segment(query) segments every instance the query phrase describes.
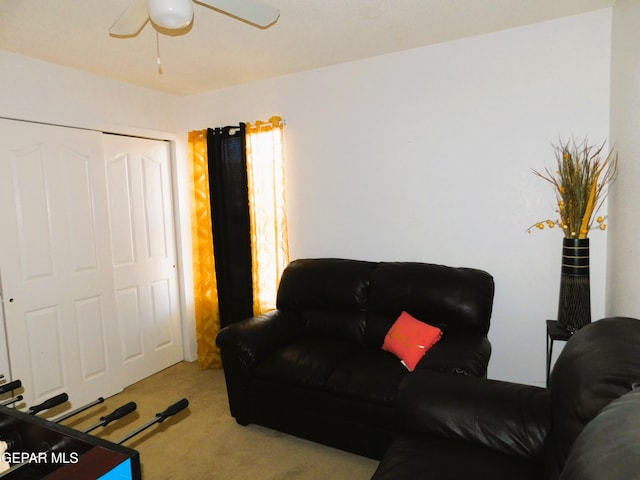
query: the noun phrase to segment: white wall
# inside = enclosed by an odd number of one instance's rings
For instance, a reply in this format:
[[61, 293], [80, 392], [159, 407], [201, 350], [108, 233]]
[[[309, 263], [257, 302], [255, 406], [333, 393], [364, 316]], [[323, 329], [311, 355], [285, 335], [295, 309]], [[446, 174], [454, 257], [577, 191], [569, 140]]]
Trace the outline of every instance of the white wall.
[[640, 118], [640, 58], [637, 53], [640, 42], [640, 0], [618, 0], [613, 10], [613, 24], [611, 90], [611, 132], [610, 137], [620, 155], [619, 175], [610, 196], [610, 206], [609, 261], [607, 273], [607, 313], [611, 315], [629, 316], [640, 318], [640, 297], [638, 293], [638, 272], [640, 268], [640, 224], [636, 205], [640, 203]]
[[145, 135], [164, 135], [181, 131], [179, 112], [183, 98], [134, 86], [0, 50], [0, 77], [2, 81], [0, 92], [0, 116], [122, 133]]
[[[490, 377], [543, 385], [545, 376], [545, 319], [556, 317], [560, 267], [561, 232], [555, 230], [526, 234], [527, 226], [554, 215], [555, 205], [552, 189], [530, 171], [555, 164], [551, 143], [570, 134], [602, 142], [609, 134], [609, 80], [611, 9], [321, 69], [186, 98], [187, 128], [191, 130], [270, 118], [275, 113], [286, 119], [287, 186], [291, 257], [333, 256], [377, 260], [411, 260], [481, 268], [495, 275], [496, 293], [490, 338], [494, 347], [489, 373]], [[594, 318], [603, 316], [606, 232], [592, 235], [592, 303]]]
[[[188, 166], [186, 160], [186, 131], [181, 128], [183, 121], [181, 115], [184, 98], [134, 86], [14, 54], [0, 50], [0, 117], [48, 123], [139, 136], [170, 140], [175, 150], [174, 181], [183, 185], [188, 182]], [[195, 328], [193, 324], [193, 305], [192, 274], [190, 268], [181, 268], [182, 297], [185, 355], [187, 359], [195, 359]], [[180, 265], [191, 266], [190, 206], [188, 189], [182, 189], [176, 201], [179, 229], [178, 234]], [[0, 334], [0, 342], [4, 339]]]

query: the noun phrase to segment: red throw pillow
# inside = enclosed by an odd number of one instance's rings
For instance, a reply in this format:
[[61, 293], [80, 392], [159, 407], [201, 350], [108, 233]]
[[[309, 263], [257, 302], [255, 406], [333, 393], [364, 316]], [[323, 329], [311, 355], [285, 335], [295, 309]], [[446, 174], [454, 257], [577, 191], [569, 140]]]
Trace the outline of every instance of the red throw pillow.
[[402, 362], [409, 371], [413, 371], [418, 363], [424, 355], [435, 343], [439, 341], [442, 335], [442, 331], [438, 328], [421, 321], [415, 318], [408, 313], [403, 311], [387, 333], [382, 347], [383, 349], [396, 355]]

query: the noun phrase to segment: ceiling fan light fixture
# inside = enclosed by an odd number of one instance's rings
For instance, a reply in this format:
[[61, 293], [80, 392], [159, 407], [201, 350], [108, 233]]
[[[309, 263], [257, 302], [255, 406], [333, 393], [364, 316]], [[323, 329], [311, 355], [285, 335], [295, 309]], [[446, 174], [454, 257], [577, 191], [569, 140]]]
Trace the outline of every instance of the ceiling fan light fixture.
[[193, 21], [193, 5], [192, 0], [148, 0], [148, 8], [149, 16], [153, 22], [161, 27], [169, 29], [179, 29], [187, 26]]

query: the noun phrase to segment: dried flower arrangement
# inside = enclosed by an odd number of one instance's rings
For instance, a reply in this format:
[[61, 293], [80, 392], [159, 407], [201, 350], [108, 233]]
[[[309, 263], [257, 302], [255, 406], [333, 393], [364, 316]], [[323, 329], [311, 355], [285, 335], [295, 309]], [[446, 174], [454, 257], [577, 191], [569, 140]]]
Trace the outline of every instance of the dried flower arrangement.
[[556, 191], [559, 219], [538, 222], [528, 229], [529, 234], [534, 226], [539, 229], [552, 228], [557, 225], [562, 229], [565, 238], [585, 239], [592, 228], [606, 229], [605, 219], [601, 216], [596, 217], [597, 226], [593, 227], [594, 217], [602, 205], [608, 193], [608, 188], [615, 179], [618, 165], [618, 157], [612, 150], [603, 158], [604, 145], [591, 145], [586, 139], [578, 144], [575, 140], [567, 141], [560, 140], [554, 147], [557, 164], [557, 170], [554, 175], [547, 167], [543, 173], [533, 170], [534, 174], [547, 181], [553, 185]]

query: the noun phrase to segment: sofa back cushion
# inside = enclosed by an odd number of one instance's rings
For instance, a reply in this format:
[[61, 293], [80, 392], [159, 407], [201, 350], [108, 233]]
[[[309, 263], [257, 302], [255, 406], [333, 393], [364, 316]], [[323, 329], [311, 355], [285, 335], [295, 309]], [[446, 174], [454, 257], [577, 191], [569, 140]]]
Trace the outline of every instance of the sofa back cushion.
[[372, 273], [369, 290], [369, 312], [395, 319], [405, 310], [417, 318], [441, 329], [445, 335], [460, 332], [486, 335], [489, 329], [494, 295], [494, 282], [492, 276], [486, 272], [470, 268], [458, 268], [432, 264], [413, 262], [382, 262]]
[[295, 312], [299, 321], [304, 323], [306, 332], [311, 335], [335, 336], [380, 347], [388, 330], [402, 312], [406, 311], [417, 318], [441, 328], [445, 335], [460, 332], [484, 336], [488, 333], [493, 301], [494, 287], [493, 277], [484, 271], [468, 268], [457, 268], [417, 262], [373, 262], [358, 260], [330, 258], [293, 260], [284, 270], [278, 290], [277, 309]]
[[369, 277], [376, 264], [372, 262], [342, 259], [322, 258], [318, 259], [301, 259], [292, 261], [283, 272], [278, 291], [277, 309], [295, 311], [297, 317], [305, 326], [305, 333], [309, 336], [323, 336], [343, 339], [362, 343], [364, 338], [369, 281]]
[[575, 441], [586, 425], [606, 406], [615, 399], [632, 390], [634, 384], [640, 381], [640, 321], [632, 318], [614, 317], [596, 321], [575, 333], [566, 344], [553, 369], [550, 380], [552, 425], [551, 432], [545, 446], [548, 478], [557, 479], [564, 466]]
[[277, 308], [287, 310], [309, 310], [355, 312], [366, 310], [370, 274], [377, 264], [370, 262], [354, 260], [324, 258], [322, 259], [301, 259], [292, 261], [285, 269], [282, 275], [277, 296]]

